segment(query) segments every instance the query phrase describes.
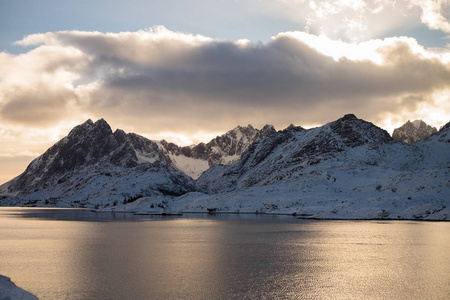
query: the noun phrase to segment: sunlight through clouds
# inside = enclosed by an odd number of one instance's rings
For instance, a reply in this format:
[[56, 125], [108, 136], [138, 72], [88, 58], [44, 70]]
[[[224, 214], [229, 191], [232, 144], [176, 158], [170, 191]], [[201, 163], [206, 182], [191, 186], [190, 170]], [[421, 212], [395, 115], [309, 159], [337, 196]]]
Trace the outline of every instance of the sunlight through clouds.
[[450, 0], [412, 0], [411, 2], [415, 5], [421, 8], [422, 12], [421, 19], [422, 22], [427, 25], [430, 29], [439, 30], [443, 31], [450, 34], [450, 24], [444, 14], [444, 11], [449, 11], [450, 7]]
[[342, 40], [348, 42], [360, 42], [379, 37], [384, 34], [398, 28], [411, 28], [417, 25], [417, 18], [418, 12], [409, 0], [392, 1], [384, 0], [359, 0], [355, 1], [345, 0], [334, 1], [328, 0], [305, 0], [301, 1], [295, 0], [291, 1], [287, 0], [279, 1], [287, 8], [278, 13], [296, 22], [305, 24], [305, 31], [311, 33], [318, 35], [323, 35], [336, 40]]
[[447, 17], [450, 2], [446, 0], [399, 0], [395, 1], [383, 0], [359, 0], [355, 1], [345, 0], [332, 1], [328, 0], [279, 0], [275, 2], [265, 1], [254, 3], [255, 7], [263, 7], [266, 14], [288, 18], [295, 22], [305, 24], [305, 31], [318, 35], [324, 35], [330, 38], [350, 42], [360, 42], [379, 37], [384, 34], [398, 29], [409, 30], [423, 24], [433, 30], [440, 30], [449, 34], [450, 26]]

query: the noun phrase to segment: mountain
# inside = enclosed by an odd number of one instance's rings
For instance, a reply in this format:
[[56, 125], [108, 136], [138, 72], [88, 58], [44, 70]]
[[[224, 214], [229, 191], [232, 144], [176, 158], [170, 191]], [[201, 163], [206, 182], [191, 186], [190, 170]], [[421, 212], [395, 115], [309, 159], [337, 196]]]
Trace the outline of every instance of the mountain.
[[[279, 132], [254, 144], [238, 163], [230, 167], [220, 167], [212, 168], [200, 176], [197, 185], [211, 192], [220, 192], [249, 187], [258, 184], [268, 184], [292, 177], [292, 172], [320, 164], [334, 158], [339, 155], [344, 157], [345, 162], [349, 163], [353, 158], [346, 155], [354, 149], [364, 148], [364, 152], [376, 149], [385, 144], [390, 145], [394, 142], [387, 132], [365, 121], [358, 119], [353, 115], [346, 115], [342, 118], [321, 127], [306, 130], [300, 127], [290, 128]], [[214, 177], [226, 178], [227, 182], [215, 182]]]
[[405, 124], [400, 127], [395, 129], [392, 136], [394, 140], [404, 142], [410, 144], [415, 143], [420, 140], [428, 137], [433, 134], [437, 132], [437, 129], [428, 125], [422, 120], [416, 120], [412, 122], [408, 120]]
[[188, 210], [198, 210], [203, 207], [214, 208], [220, 211], [252, 211], [276, 213], [295, 213], [299, 215], [320, 218], [366, 219], [368, 218], [447, 219], [450, 214], [450, 183], [450, 140], [449, 125], [431, 137], [412, 146], [394, 141], [387, 132], [366, 121], [357, 118], [353, 115], [347, 115], [342, 118], [323, 126], [306, 130], [298, 127], [287, 129], [267, 137], [252, 145], [236, 164], [229, 166], [215, 166], [204, 173], [197, 181], [197, 186], [208, 194], [182, 197]]
[[71, 130], [69, 134], [47, 150], [44, 154], [32, 161], [24, 173], [0, 187], [0, 194], [9, 196], [8, 201], [13, 204], [17, 202], [40, 205], [45, 204], [51, 204], [59, 206], [84, 206], [88, 207], [109, 205], [128, 202], [145, 197], [165, 198], [167, 196], [176, 196], [195, 190], [192, 180], [187, 176], [171, 166], [171, 161], [159, 147], [157, 143], [135, 134], [127, 134], [121, 130], [117, 130], [113, 133], [110, 127], [105, 120], [101, 119], [95, 122], [89, 120]]
[[[292, 126], [276, 133], [270, 125], [259, 131], [250, 126], [236, 128], [206, 144], [183, 148], [166, 142], [155, 142], [135, 134], [127, 134], [120, 130], [113, 133], [104, 119], [94, 123], [90, 120], [76, 127], [64, 138], [31, 163], [24, 173], [0, 187], [0, 202], [5, 205], [70, 206], [97, 207], [104, 210], [143, 211], [153, 210], [166, 211], [204, 212], [211, 210], [222, 212], [245, 212], [294, 214], [303, 218], [338, 219], [399, 219], [448, 220], [450, 215], [450, 122], [434, 134], [411, 145], [396, 141], [383, 129], [350, 114], [322, 126], [309, 129]], [[198, 179], [194, 180], [179, 170], [201, 161], [209, 167]], [[234, 164], [223, 164], [238, 159]]]
[[213, 139], [207, 143], [201, 143], [197, 145], [191, 146], [180, 147], [172, 143], [161, 141], [161, 146], [170, 158], [175, 168], [176, 168], [193, 178], [196, 179], [205, 171], [212, 166], [220, 164], [229, 165], [234, 163], [239, 160], [241, 156], [248, 148], [253, 143], [276, 132], [272, 125], [266, 125], [260, 130], [254, 128], [250, 125], [244, 127], [238, 126], [224, 134]]
[[[189, 147], [180, 147], [172, 143], [152, 141], [142, 136], [118, 129], [113, 133], [110, 126], [103, 118], [95, 122], [89, 120], [71, 130], [69, 134], [47, 150], [44, 154], [32, 161], [23, 174], [0, 187], [0, 195], [8, 195], [8, 202], [4, 199], [3, 203], [37, 205], [47, 204], [61, 206], [93, 206], [102, 207], [108, 205], [138, 201], [148, 203], [148, 196], [155, 200], [152, 206], [167, 207], [167, 198], [175, 197], [196, 189], [192, 180], [214, 164], [230, 164], [238, 159], [251, 143], [275, 132], [274, 126], [267, 125], [261, 130], [255, 129], [250, 125], [243, 127], [239, 126], [207, 143]], [[160, 202], [165, 201], [165, 206]]]

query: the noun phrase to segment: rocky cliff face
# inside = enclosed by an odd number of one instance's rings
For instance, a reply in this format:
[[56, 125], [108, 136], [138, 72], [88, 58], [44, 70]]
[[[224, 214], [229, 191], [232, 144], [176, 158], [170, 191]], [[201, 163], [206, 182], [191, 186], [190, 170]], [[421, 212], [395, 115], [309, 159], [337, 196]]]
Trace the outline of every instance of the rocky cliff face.
[[243, 127], [239, 126], [220, 136], [218, 136], [207, 143], [201, 143], [197, 145], [191, 146], [180, 147], [172, 143], [161, 141], [161, 148], [165, 150], [176, 168], [196, 179], [206, 170], [212, 166], [220, 164], [229, 165], [234, 163], [239, 160], [244, 152], [255, 142], [276, 132], [273, 126], [267, 124], [260, 130], [254, 128], [250, 125]]
[[424, 139], [437, 132], [437, 129], [428, 125], [422, 120], [416, 120], [412, 122], [408, 121], [404, 125], [394, 130], [392, 136], [394, 140], [404, 142], [410, 144], [416, 143], [418, 141]]

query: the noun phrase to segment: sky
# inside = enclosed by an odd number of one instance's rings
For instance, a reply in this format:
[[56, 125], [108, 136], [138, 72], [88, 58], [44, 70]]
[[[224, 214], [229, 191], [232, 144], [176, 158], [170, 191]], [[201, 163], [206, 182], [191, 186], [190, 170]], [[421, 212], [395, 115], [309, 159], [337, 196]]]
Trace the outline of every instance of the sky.
[[140, 134], [155, 140], [165, 139], [181, 145], [204, 142], [237, 126], [251, 124], [258, 129], [269, 123], [279, 130], [293, 124], [307, 128], [322, 125], [350, 112], [391, 132], [409, 120], [421, 119], [438, 129], [450, 120], [450, 0], [270, 0], [127, 0], [64, 0], [0, 0], [0, 184], [22, 173], [29, 162], [66, 135], [75, 126], [89, 119], [103, 118], [113, 127]]

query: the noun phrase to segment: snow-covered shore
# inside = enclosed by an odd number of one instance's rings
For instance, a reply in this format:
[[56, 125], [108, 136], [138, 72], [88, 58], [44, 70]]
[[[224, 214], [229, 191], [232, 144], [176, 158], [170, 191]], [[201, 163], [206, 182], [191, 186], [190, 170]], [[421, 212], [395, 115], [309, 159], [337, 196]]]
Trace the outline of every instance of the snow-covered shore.
[[10, 278], [2, 275], [0, 275], [0, 299], [3, 300], [20, 300], [18, 299], [27, 300], [37, 300], [38, 298], [30, 293], [18, 287], [12, 282]]

